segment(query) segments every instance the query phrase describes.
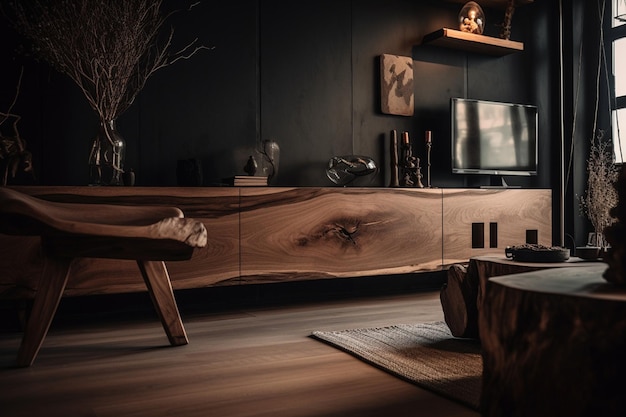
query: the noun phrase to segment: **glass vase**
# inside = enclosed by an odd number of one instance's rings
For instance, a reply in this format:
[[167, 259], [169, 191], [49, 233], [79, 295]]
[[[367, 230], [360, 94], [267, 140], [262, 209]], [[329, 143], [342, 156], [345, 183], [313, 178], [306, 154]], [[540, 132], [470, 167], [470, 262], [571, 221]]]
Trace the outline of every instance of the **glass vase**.
[[125, 157], [126, 145], [125, 141], [116, 129], [115, 120], [110, 120], [101, 122], [98, 134], [93, 140], [88, 161], [90, 174], [89, 185], [98, 186], [116, 186], [123, 185], [124, 161]]
[[463, 32], [478, 34], [483, 34], [485, 23], [485, 15], [480, 5], [473, 1], [468, 1], [463, 7], [459, 13], [458, 19], [459, 23], [459, 30]]

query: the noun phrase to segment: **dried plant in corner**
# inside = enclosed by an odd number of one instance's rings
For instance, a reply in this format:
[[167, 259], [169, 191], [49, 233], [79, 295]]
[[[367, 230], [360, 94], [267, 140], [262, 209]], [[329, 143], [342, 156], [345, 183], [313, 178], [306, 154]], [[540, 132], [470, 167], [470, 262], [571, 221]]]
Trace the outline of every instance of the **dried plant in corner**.
[[[1, 181], [1, 186], [6, 186], [10, 177], [15, 178], [20, 168], [23, 172], [31, 174], [34, 178], [34, 172], [32, 164], [32, 153], [26, 149], [26, 142], [20, 135], [17, 126], [21, 118], [19, 115], [12, 113], [12, 110], [17, 101], [19, 95], [23, 73], [23, 69], [19, 77], [16, 89], [16, 93], [7, 111], [5, 112], [0, 111], [0, 171], [2, 176]], [[6, 134], [2, 131], [3, 125], [10, 120], [13, 120], [12, 127], [12, 134]]]
[[616, 221], [611, 214], [611, 210], [617, 205], [617, 194], [615, 187], [619, 172], [614, 163], [609, 142], [603, 138], [604, 132], [599, 130], [597, 135], [592, 139], [591, 144], [589, 157], [587, 161], [587, 187], [583, 196], [580, 196], [580, 209], [587, 217], [591, 223], [596, 235], [596, 241], [602, 242], [597, 246], [606, 246], [602, 231]]

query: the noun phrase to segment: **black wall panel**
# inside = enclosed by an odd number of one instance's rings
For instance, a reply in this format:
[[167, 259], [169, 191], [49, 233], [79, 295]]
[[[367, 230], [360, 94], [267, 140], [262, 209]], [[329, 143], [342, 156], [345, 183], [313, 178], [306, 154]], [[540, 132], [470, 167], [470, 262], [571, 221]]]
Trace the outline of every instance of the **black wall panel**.
[[[273, 139], [281, 145], [280, 169], [275, 184], [289, 186], [331, 186], [324, 169], [332, 155], [359, 154], [374, 157], [381, 169], [372, 186], [388, 185], [388, 142], [390, 130], [408, 131], [415, 140], [415, 151], [426, 165], [425, 130], [433, 131], [432, 164], [432, 185], [439, 187], [471, 187], [490, 183], [486, 176], [452, 175], [450, 167], [449, 98], [464, 97], [533, 104], [539, 106], [540, 174], [533, 178], [506, 178], [510, 183], [530, 187], [552, 188], [558, 193], [560, 146], [559, 100], [558, 1], [542, 1], [515, 9], [512, 39], [524, 42], [526, 50], [499, 58], [420, 44], [423, 36], [442, 27], [454, 27], [461, 4], [443, 1], [386, 0], [322, 0], [311, 2], [287, 2], [276, 0], [243, 0], [216, 4], [202, 0], [188, 13], [178, 13], [170, 23], [176, 28], [176, 46], [181, 46], [196, 38], [203, 44], [214, 48], [155, 73], [130, 109], [117, 120], [128, 147], [126, 166], [137, 171], [137, 186], [176, 186], [176, 161], [194, 157], [202, 162], [205, 186], [218, 184], [223, 178], [242, 173], [245, 162], [260, 140]], [[25, 71], [21, 93], [15, 109], [22, 117], [20, 128], [34, 155], [39, 184], [47, 185], [82, 185], [88, 183], [87, 156], [90, 142], [98, 124], [78, 89], [63, 76], [17, 52], [21, 39], [4, 24], [0, 33], [7, 40], [0, 45], [6, 75], [0, 79], [0, 105], [6, 108], [22, 65]], [[382, 53], [413, 57], [416, 113], [413, 117], [386, 115], [380, 111], [379, 57]], [[504, 10], [486, 8], [488, 35], [497, 36]]]

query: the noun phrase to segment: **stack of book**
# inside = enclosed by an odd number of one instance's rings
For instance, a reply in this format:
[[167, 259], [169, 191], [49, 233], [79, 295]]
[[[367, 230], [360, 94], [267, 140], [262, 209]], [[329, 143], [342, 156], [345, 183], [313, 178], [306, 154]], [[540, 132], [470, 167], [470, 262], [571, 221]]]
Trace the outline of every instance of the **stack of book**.
[[268, 180], [267, 176], [254, 176], [242, 175], [238, 175], [230, 178], [230, 184], [234, 186], [268, 186]]

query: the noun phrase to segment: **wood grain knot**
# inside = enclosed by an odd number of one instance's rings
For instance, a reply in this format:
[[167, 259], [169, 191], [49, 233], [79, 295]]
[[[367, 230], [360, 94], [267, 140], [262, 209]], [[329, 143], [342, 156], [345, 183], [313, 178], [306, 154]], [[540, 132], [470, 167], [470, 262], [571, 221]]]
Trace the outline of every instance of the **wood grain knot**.
[[337, 243], [342, 247], [358, 247], [359, 245], [357, 238], [361, 233], [362, 220], [358, 219], [339, 219], [319, 225], [312, 231], [310, 235], [300, 237], [297, 241], [297, 246], [307, 246], [315, 244], [319, 242], [329, 243]]

